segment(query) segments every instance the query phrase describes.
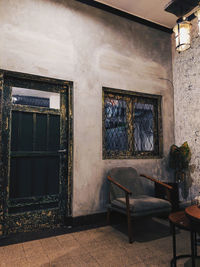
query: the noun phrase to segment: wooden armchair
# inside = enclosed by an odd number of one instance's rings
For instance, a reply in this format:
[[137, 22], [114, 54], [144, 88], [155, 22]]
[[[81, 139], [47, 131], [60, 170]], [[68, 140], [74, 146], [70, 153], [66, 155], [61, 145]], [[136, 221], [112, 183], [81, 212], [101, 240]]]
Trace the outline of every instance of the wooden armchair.
[[[173, 187], [160, 181], [148, 176], [144, 174], [138, 175], [136, 170], [127, 166], [122, 168], [115, 168], [111, 170], [108, 174], [107, 178], [110, 184], [108, 209], [107, 212], [107, 221], [110, 225], [110, 217], [111, 209], [127, 215], [128, 231], [129, 241], [131, 244], [133, 240], [132, 236], [132, 232], [131, 217], [146, 216], [152, 216], [164, 214], [169, 214], [172, 208], [173, 203], [172, 202], [173, 199], [172, 195], [173, 191]], [[156, 197], [155, 192], [154, 185], [156, 184], [164, 188], [166, 191], [167, 200]], [[150, 181], [154, 183], [148, 182]]]

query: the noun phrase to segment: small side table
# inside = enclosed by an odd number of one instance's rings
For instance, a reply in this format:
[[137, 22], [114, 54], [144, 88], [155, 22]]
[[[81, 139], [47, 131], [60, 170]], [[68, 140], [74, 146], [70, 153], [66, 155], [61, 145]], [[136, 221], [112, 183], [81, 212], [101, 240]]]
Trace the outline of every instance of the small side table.
[[[176, 255], [176, 227], [183, 230], [190, 231], [190, 222], [186, 215], [184, 211], [179, 211], [177, 212], [172, 213], [169, 215], [169, 219], [172, 231], [173, 245], [173, 258], [171, 261], [171, 267], [176, 267], [176, 263], [178, 259], [190, 257], [192, 257], [192, 254], [188, 254]], [[194, 240], [194, 245], [193, 247], [195, 252], [194, 252], [196, 257], [197, 253], [196, 242], [196, 234], [197, 233], [193, 232], [194, 237], [191, 239]]]
[[[194, 239], [193, 241], [194, 234], [192, 233], [197, 232], [199, 235], [200, 233], [200, 209], [197, 205], [194, 205], [187, 207], [185, 210], [186, 215], [190, 222], [191, 239], [192, 257], [192, 267], [195, 267], [195, 258], [199, 258], [195, 252], [196, 250], [194, 246]], [[198, 263], [199, 265], [199, 262]]]

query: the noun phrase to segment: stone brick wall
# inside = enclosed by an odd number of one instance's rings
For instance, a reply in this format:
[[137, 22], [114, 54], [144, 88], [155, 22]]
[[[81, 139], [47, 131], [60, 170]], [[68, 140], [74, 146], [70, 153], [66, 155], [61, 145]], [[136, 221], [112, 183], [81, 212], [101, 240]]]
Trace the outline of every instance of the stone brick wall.
[[[2, 144], [1, 133], [0, 136], [0, 236], [2, 235], [2, 231], [3, 217], [3, 192], [2, 187], [3, 189], [2, 171], [2, 155], [1, 142]], [[3, 82], [3, 73], [0, 72], [0, 132], [2, 128], [2, 98]]]
[[181, 145], [185, 141], [187, 141], [191, 149], [192, 155], [191, 163], [191, 167], [187, 177], [186, 183], [180, 185], [181, 189], [181, 196], [182, 200], [187, 201], [191, 201], [195, 196], [199, 194], [200, 188], [200, 37], [197, 32], [197, 24], [195, 19], [192, 23], [192, 39], [191, 48], [181, 53], [174, 52], [173, 65], [174, 98], [175, 126], [175, 142], [177, 146]]

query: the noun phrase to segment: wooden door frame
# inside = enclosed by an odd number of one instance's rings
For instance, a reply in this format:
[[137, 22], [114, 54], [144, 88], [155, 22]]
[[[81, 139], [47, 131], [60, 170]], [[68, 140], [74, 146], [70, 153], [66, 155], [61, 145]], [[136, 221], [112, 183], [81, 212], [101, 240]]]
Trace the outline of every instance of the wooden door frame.
[[[65, 89], [68, 99], [66, 114], [67, 121], [68, 153], [68, 161], [66, 183], [67, 198], [66, 201], [66, 211], [64, 215], [64, 221], [66, 222], [72, 215], [72, 205], [73, 159], [73, 109], [72, 105], [73, 97], [73, 82], [28, 74], [4, 70], [0, 70], [0, 234], [5, 235], [12, 232], [35, 230], [30, 227], [26, 227], [27, 223], [27, 212], [16, 215], [8, 214], [7, 197], [9, 188], [8, 181], [10, 165], [10, 122], [8, 119], [8, 112], [11, 112], [11, 102], [7, 100], [10, 97], [6, 95], [11, 90], [6, 90], [6, 86], [12, 86], [14, 79], [16, 84], [17, 81], [23, 82], [25, 88], [32, 88], [30, 83], [44, 83], [55, 86], [62, 87], [61, 91]], [[42, 212], [33, 211], [35, 212], [28, 212], [30, 214], [30, 220], [37, 220], [38, 222]], [[50, 214], [55, 222], [58, 215], [56, 212], [47, 210], [46, 218], [46, 223], [49, 219]], [[54, 227], [52, 222], [46, 227]], [[4, 83], [5, 79], [9, 81], [10, 84]], [[42, 222], [43, 226], [45, 226], [45, 222]]]

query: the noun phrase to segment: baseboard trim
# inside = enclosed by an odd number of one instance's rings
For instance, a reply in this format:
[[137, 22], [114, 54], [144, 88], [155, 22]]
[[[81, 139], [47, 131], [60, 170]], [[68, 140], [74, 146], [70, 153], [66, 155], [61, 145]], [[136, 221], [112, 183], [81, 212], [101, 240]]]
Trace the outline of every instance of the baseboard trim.
[[74, 217], [70, 217], [66, 218], [66, 226], [69, 227], [77, 227], [88, 226], [90, 225], [92, 227], [96, 226], [105, 225], [106, 223], [106, 212], [103, 212], [99, 213], [91, 214], [80, 216]]

